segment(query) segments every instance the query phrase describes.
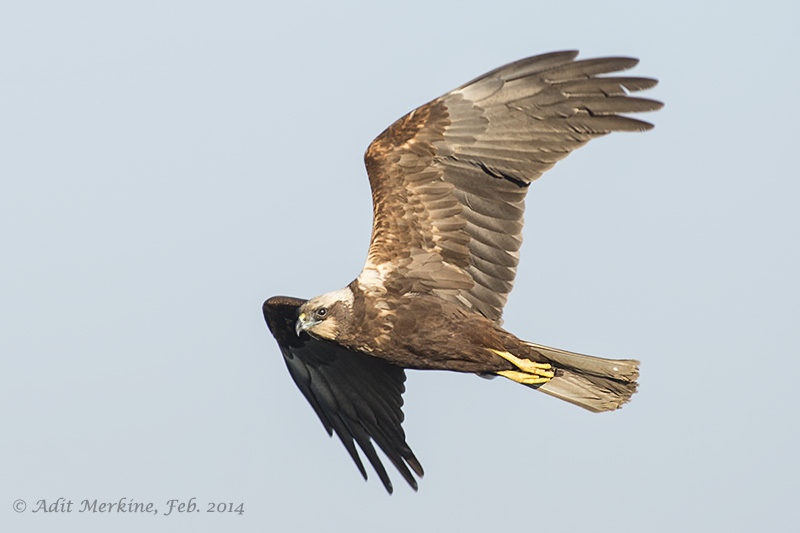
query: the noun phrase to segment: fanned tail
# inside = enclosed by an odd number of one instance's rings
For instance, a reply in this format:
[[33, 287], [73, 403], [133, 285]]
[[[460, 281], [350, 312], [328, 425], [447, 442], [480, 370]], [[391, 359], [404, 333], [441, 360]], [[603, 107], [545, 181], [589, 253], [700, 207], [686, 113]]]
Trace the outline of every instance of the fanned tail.
[[594, 357], [565, 351], [532, 343], [523, 343], [548, 360], [554, 366], [554, 377], [545, 383], [533, 387], [547, 394], [594, 412], [614, 411], [624, 405], [636, 391], [639, 361], [633, 360], [617, 360]]

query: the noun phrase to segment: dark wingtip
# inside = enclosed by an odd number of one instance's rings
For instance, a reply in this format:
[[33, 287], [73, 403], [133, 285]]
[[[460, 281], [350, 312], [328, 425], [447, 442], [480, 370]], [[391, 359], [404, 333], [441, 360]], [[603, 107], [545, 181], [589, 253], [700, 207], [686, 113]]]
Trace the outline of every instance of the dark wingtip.
[[420, 477], [424, 477], [424, 471], [422, 466], [416, 457], [412, 453], [410, 457], [406, 457], [406, 461], [415, 473]]

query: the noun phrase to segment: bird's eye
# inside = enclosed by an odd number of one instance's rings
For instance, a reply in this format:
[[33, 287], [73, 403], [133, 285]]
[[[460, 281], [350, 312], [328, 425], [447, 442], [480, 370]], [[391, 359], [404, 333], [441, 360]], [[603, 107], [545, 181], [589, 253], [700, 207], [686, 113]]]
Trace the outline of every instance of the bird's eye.
[[319, 309], [318, 309], [316, 313], [318, 317], [322, 318], [326, 316], [327, 314], [327, 309], [323, 307]]

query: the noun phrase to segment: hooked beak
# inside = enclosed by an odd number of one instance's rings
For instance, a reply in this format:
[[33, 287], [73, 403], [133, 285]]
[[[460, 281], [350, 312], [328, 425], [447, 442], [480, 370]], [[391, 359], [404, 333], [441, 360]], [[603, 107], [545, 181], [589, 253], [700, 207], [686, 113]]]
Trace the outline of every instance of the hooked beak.
[[301, 333], [306, 331], [310, 328], [319, 323], [319, 321], [315, 321], [309, 320], [307, 315], [305, 313], [301, 313], [298, 318], [295, 324], [295, 330], [298, 337], [299, 337]]
[[307, 314], [304, 313], [300, 314], [296, 322], [295, 326], [295, 330], [298, 337], [299, 337], [301, 333], [305, 330], [305, 323], [306, 315]]

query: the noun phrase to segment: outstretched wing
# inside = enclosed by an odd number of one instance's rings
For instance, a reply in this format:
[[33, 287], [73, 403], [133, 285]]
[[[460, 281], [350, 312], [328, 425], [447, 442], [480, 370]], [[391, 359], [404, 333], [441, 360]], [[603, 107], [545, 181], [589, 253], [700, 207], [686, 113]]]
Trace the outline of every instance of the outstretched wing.
[[614, 131], [643, 131], [653, 125], [620, 114], [656, 110], [663, 105], [657, 101], [632, 97], [627, 93], [654, 87], [656, 79], [629, 77], [598, 77], [635, 66], [637, 59], [615, 57], [575, 61], [576, 51], [540, 55], [500, 67], [419, 108], [395, 122], [371, 143], [364, 157], [373, 194], [374, 223], [368, 259], [358, 281], [365, 290], [430, 293], [472, 309], [493, 320], [499, 320], [515, 278], [523, 222], [524, 200], [529, 184], [574, 150], [592, 139]]
[[278, 343], [291, 376], [318, 416], [330, 435], [335, 431], [366, 480], [367, 474], [354, 444], [358, 444], [373, 466], [387, 490], [391, 493], [394, 488], [370, 440], [378, 444], [413, 489], [417, 490], [417, 482], [408, 467], [421, 477], [424, 471], [406, 441], [402, 425], [404, 417], [402, 410], [405, 375], [403, 369], [376, 358], [347, 350], [333, 343], [315, 339], [304, 333], [298, 337], [294, 329], [298, 309], [306, 300], [286, 297], [272, 297], [264, 303], [263, 310], [267, 325]]

